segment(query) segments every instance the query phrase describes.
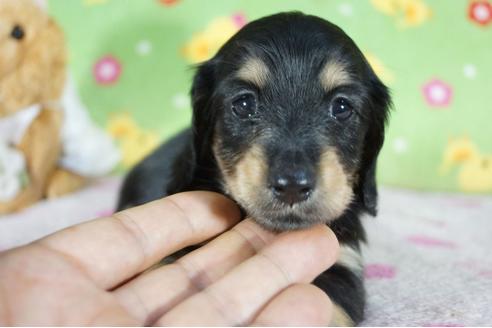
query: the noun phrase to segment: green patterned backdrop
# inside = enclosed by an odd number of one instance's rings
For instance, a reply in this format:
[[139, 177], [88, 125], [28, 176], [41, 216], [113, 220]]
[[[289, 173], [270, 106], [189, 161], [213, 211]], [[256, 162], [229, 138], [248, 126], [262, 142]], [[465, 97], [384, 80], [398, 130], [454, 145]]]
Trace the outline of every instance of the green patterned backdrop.
[[297, 10], [323, 17], [339, 25], [355, 40], [380, 76], [392, 90], [395, 108], [379, 164], [379, 180], [384, 184], [422, 189], [479, 192], [492, 192], [492, 1], [451, 0], [161, 0], [50, 0], [50, 11], [64, 28], [70, 49], [70, 63], [82, 96], [96, 121], [107, 129], [116, 139], [123, 153], [122, 169], [129, 167], [159, 143], [189, 124], [190, 110], [188, 95], [194, 64], [210, 57], [224, 41], [247, 22], [275, 12]]

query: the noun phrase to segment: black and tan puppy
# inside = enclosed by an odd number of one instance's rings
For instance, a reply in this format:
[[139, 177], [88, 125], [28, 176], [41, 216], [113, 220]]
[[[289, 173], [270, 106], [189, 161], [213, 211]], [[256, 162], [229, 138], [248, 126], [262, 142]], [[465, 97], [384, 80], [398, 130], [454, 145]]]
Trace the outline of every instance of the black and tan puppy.
[[263, 18], [248, 24], [226, 43], [212, 59], [199, 66], [192, 85], [193, 120], [192, 128], [181, 133], [143, 161], [128, 175], [121, 194], [119, 209], [138, 205], [170, 194], [188, 190], [210, 190], [226, 194], [235, 200], [245, 212], [265, 228], [276, 231], [304, 228], [321, 222], [330, 225], [343, 247], [338, 263], [318, 277], [313, 283], [326, 292], [335, 304], [338, 324], [350, 325], [362, 321], [365, 299], [359, 246], [365, 237], [359, 218], [364, 214], [376, 215], [377, 194], [375, 176], [376, 160], [384, 139], [384, 129], [390, 101], [387, 89], [377, 77], [354, 42], [338, 27], [320, 18], [299, 13], [284, 13]]

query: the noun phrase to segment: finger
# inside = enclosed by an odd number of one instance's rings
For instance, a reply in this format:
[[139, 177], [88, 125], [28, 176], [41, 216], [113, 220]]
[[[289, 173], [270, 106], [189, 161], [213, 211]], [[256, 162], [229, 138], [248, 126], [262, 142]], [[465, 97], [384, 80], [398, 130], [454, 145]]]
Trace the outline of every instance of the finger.
[[71, 262], [102, 288], [109, 289], [144, 270], [164, 257], [180, 249], [206, 240], [227, 229], [240, 219], [239, 210], [232, 201], [221, 195], [209, 192], [188, 192], [175, 195], [137, 207], [120, 212], [108, 218], [99, 219], [83, 224], [71, 227], [34, 243], [32, 247], [41, 247], [51, 250], [54, 255], [64, 257], [67, 261]]
[[117, 289], [115, 293], [121, 303], [141, 324], [148, 325], [152, 323], [170, 309], [191, 295], [207, 287], [240, 263], [254, 255], [276, 236], [272, 233], [265, 230], [250, 219], [246, 219], [238, 224], [231, 230], [221, 235], [201, 248], [181, 258], [175, 263], [161, 267], [155, 270], [147, 272]]
[[276, 296], [264, 307], [256, 318], [252, 322], [251, 326], [327, 326], [331, 323], [332, 309], [333, 306], [328, 296], [322, 290], [315, 286], [310, 284], [294, 284], [285, 289]]
[[297, 231], [286, 233], [279, 236], [270, 244], [253, 257], [240, 264], [221, 279], [199, 293], [192, 296], [178, 305], [158, 320], [157, 325], [205, 325], [209, 326], [222, 325], [243, 325], [251, 321], [258, 312], [269, 300], [286, 287], [295, 283], [312, 281], [316, 276], [334, 263], [338, 254], [338, 243], [335, 236], [331, 230], [325, 226], [318, 226], [307, 230]]

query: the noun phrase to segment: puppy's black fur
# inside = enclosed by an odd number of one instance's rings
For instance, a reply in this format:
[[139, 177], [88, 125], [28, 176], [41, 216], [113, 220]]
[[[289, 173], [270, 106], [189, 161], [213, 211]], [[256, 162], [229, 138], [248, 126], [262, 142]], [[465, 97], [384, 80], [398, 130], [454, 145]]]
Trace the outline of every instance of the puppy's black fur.
[[[138, 205], [178, 192], [190, 190], [208, 190], [226, 194], [236, 200], [243, 210], [265, 228], [276, 231], [298, 229], [323, 221], [331, 227], [346, 250], [337, 264], [322, 274], [314, 281], [355, 324], [362, 320], [365, 300], [361, 266], [359, 266], [360, 244], [366, 239], [359, 217], [365, 213], [376, 215], [377, 193], [375, 176], [377, 156], [382, 146], [390, 98], [387, 89], [376, 76], [355, 44], [341, 29], [322, 19], [296, 12], [278, 14], [260, 19], [247, 25], [228, 41], [212, 59], [200, 65], [194, 78], [191, 92], [193, 111], [192, 127], [167, 142], [134, 168], [127, 176], [120, 195], [118, 210]], [[351, 324], [342, 320], [340, 324]]]

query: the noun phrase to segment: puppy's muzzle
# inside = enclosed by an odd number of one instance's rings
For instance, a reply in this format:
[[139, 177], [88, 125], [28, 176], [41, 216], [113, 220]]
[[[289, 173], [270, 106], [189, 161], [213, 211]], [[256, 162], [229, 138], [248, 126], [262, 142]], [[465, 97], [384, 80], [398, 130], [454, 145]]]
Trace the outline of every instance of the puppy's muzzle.
[[269, 177], [269, 187], [272, 193], [277, 200], [285, 204], [292, 206], [307, 200], [314, 191], [316, 183], [316, 178], [314, 170], [310, 166], [304, 159], [294, 158], [288, 155], [276, 160], [274, 165], [270, 168]]

